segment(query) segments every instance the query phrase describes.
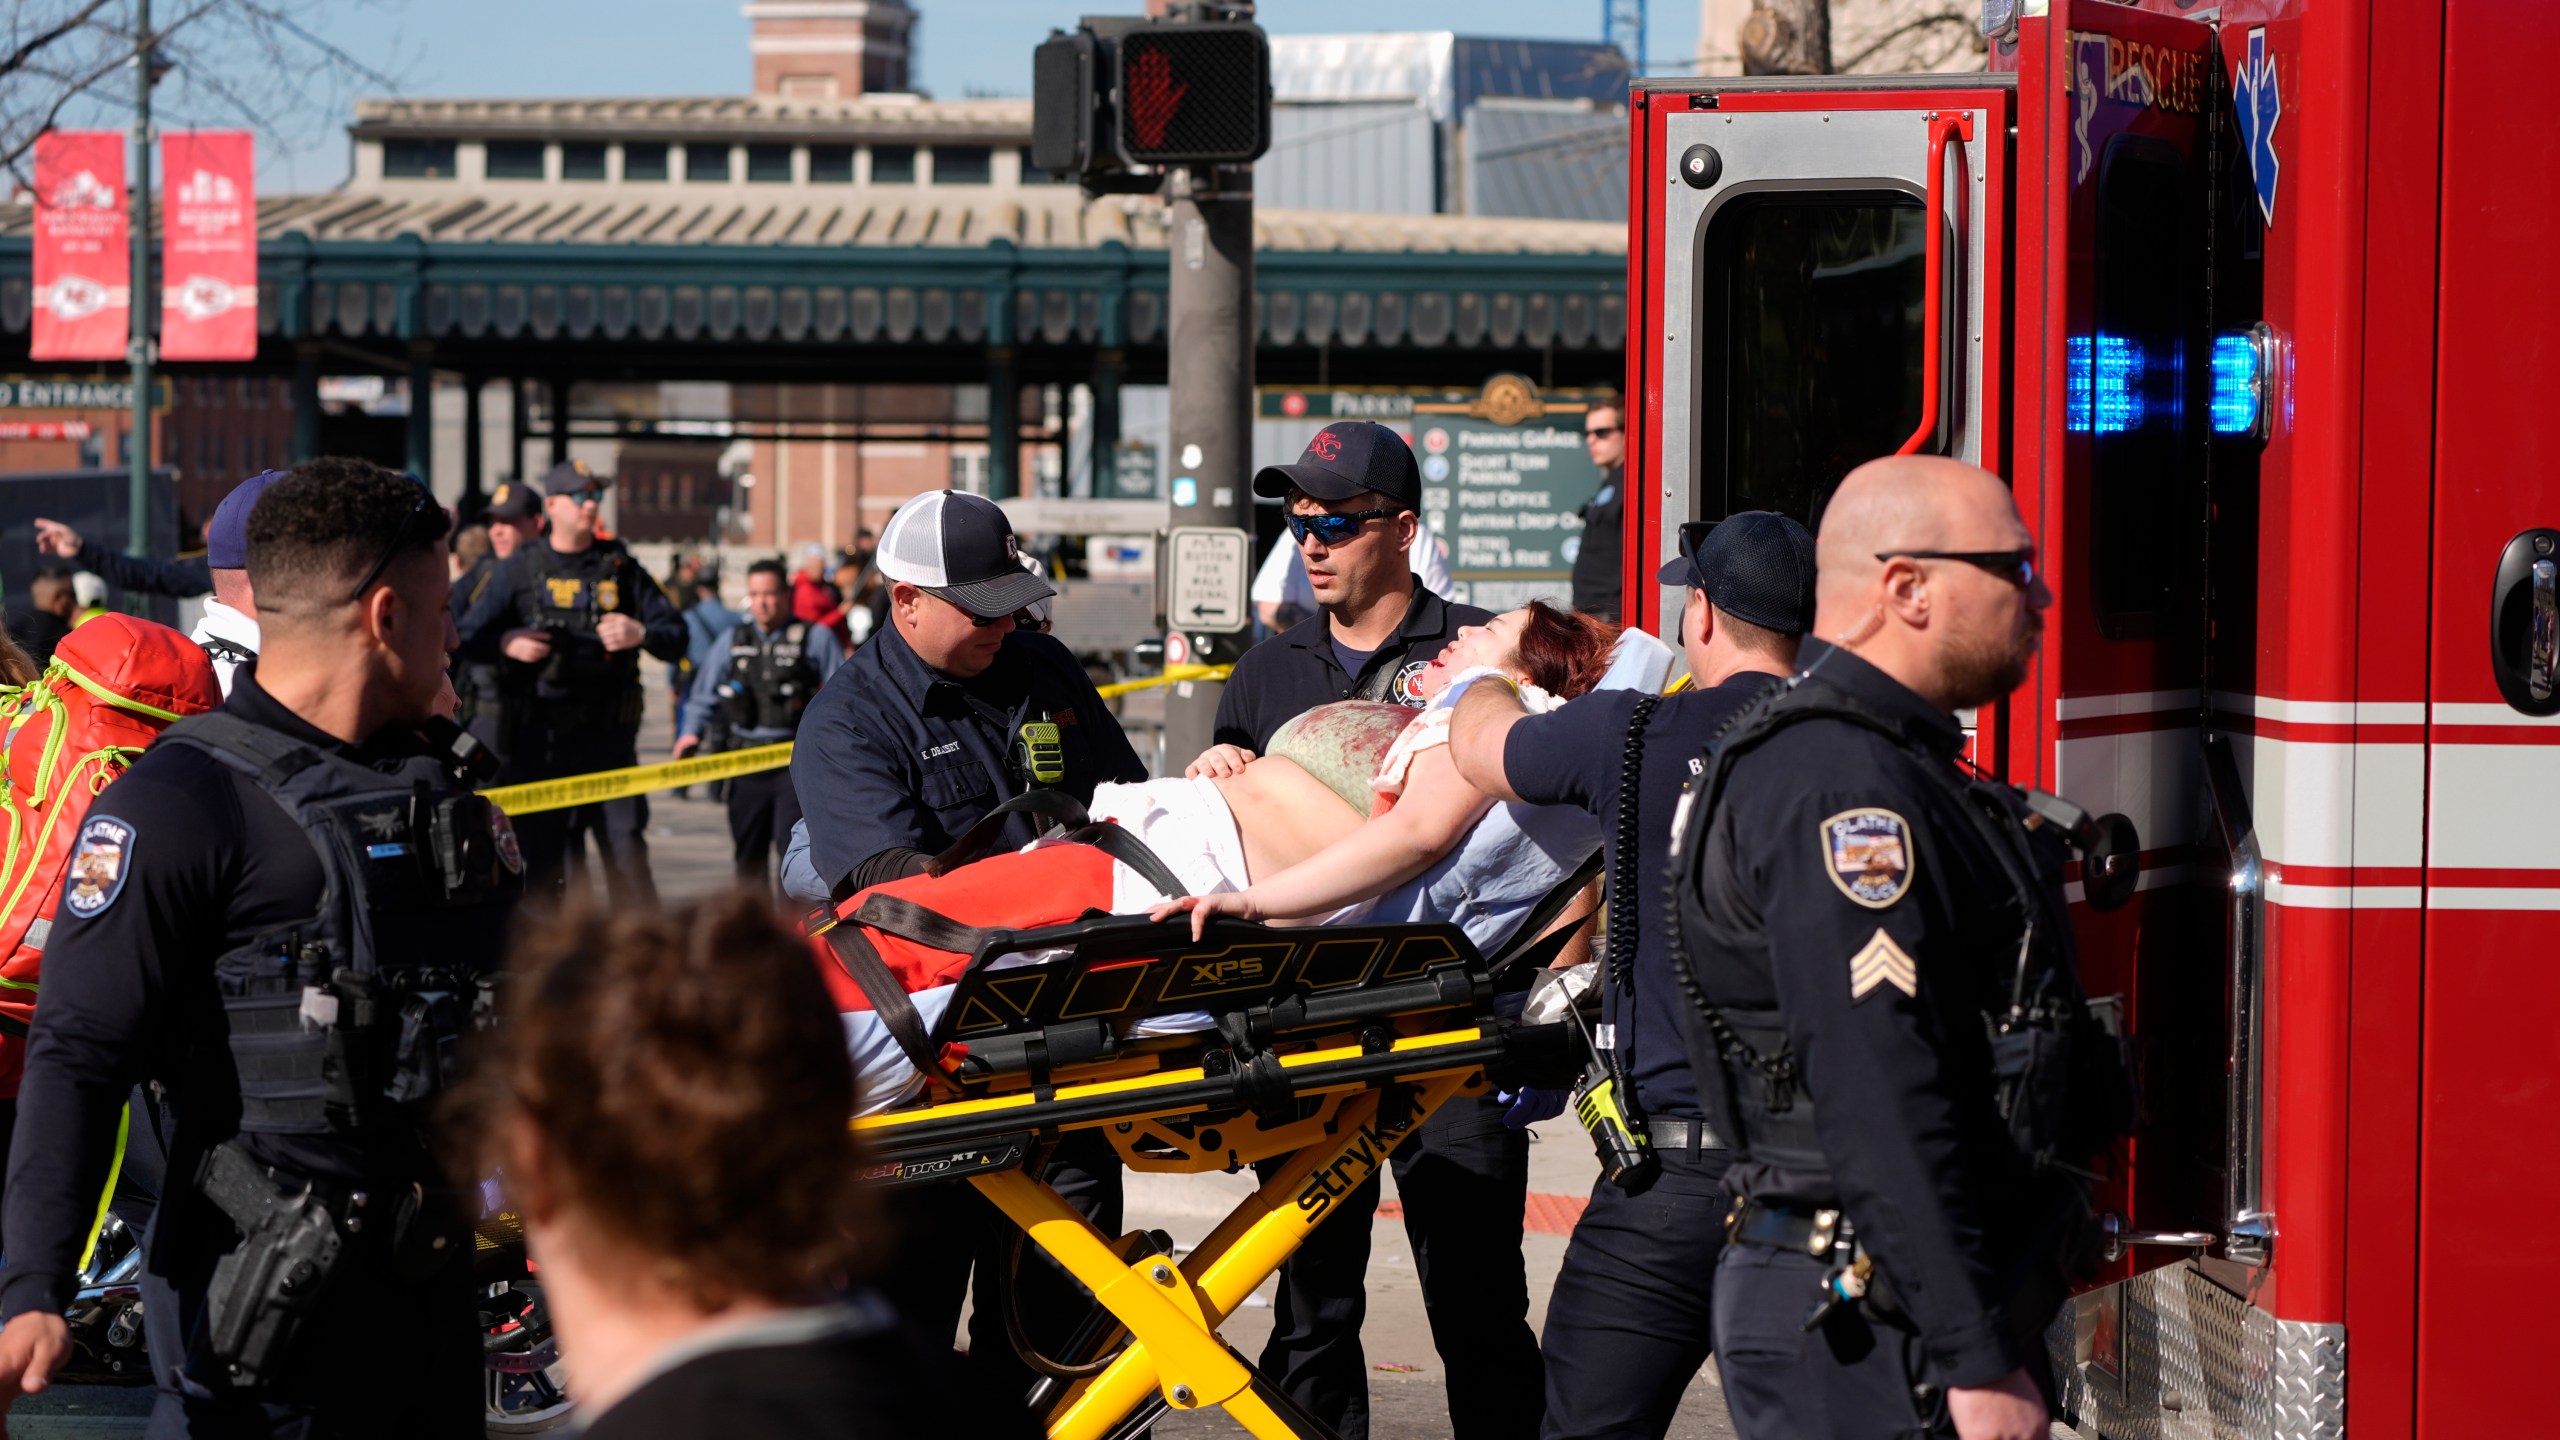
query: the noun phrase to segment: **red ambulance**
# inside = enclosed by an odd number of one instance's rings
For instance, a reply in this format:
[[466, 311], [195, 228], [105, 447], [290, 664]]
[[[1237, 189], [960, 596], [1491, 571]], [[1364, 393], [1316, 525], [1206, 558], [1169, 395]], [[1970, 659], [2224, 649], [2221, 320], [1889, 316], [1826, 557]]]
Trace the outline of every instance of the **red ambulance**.
[[2560, 6], [2545, 0], [1983, 0], [1990, 74], [1644, 81], [1631, 103], [1630, 369], [1629, 607], [1658, 627], [1670, 601], [1650, 581], [1685, 520], [1769, 507], [1810, 521], [1850, 465], [1902, 449], [1963, 457], [2010, 479], [2059, 598], [2030, 684], [1975, 720], [1976, 758], [2003, 775], [2133, 819], [2144, 854], [2138, 892], [2113, 911], [2076, 904], [2087, 988], [2116, 1002], [2138, 1062], [2142, 1119], [2105, 1194], [2116, 1258], [2051, 1332], [2070, 1423], [2088, 1436], [2560, 1435], [2534, 1367], [2560, 1337], [2542, 1228], [2560, 1201], [2560, 315], [2560, 137], [2543, 103], [2560, 89]]

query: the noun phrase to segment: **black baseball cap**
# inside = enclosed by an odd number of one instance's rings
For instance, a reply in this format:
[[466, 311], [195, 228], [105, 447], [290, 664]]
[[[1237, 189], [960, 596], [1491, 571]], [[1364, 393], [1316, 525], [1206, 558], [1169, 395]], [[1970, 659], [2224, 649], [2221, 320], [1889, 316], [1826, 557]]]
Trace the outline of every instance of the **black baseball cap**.
[[1297, 464], [1264, 467], [1254, 476], [1253, 487], [1256, 495], [1284, 499], [1292, 485], [1314, 499], [1328, 502], [1345, 500], [1364, 492], [1374, 492], [1407, 507], [1419, 509], [1421, 502], [1421, 478], [1411, 449], [1396, 431], [1372, 421], [1342, 421], [1326, 426], [1311, 439]]
[[1745, 622], [1790, 635], [1803, 635], [1811, 630], [1815, 603], [1816, 551], [1814, 537], [1802, 525], [1774, 511], [1741, 512], [1718, 522], [1689, 522], [1680, 527], [1681, 558], [1665, 563], [1657, 577], [1662, 584], [1702, 589], [1717, 608]]
[[554, 465], [544, 478], [544, 494], [549, 497], [600, 492], [610, 485], [609, 478], [596, 474], [585, 461], [571, 460]]
[[1011, 614], [1058, 593], [1043, 577], [1025, 570], [1013, 529], [1001, 508], [992, 501], [969, 492], [942, 490], [917, 495], [903, 504], [884, 527], [875, 556], [881, 573], [891, 580], [916, 585], [984, 620]]
[[497, 485], [483, 514], [485, 518], [515, 521], [533, 520], [542, 513], [540, 502], [530, 487], [513, 481], [502, 481]]

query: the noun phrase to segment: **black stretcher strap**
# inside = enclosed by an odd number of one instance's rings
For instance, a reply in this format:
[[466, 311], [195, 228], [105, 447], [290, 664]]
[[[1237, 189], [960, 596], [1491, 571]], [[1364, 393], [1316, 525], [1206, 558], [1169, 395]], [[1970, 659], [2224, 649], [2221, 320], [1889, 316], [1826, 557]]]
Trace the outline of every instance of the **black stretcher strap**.
[[1167, 900], [1189, 894], [1189, 888], [1145, 842], [1113, 821], [1106, 819], [1089, 823], [1064, 837], [1068, 841], [1093, 846], [1129, 868], [1157, 890]]
[[1017, 814], [1033, 814], [1069, 830], [1088, 824], [1090, 817], [1084, 805], [1066, 793], [1045, 788], [1029, 790], [992, 808], [929, 864], [925, 873], [938, 877], [981, 856], [990, 848], [1011, 817]]
[[839, 925], [826, 933], [829, 946], [842, 968], [864, 994], [901, 1049], [921, 1073], [929, 1077], [943, 1073], [938, 1052], [934, 1048], [912, 999], [857, 925]]

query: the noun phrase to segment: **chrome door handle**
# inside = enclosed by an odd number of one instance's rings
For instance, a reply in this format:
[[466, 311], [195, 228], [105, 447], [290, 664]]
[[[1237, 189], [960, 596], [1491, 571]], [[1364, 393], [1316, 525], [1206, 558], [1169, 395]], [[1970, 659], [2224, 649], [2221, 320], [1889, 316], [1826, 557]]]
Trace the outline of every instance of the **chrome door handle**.
[[2490, 668], [2503, 700], [2516, 710], [2532, 715], [2560, 714], [2560, 598], [2560, 530], [2537, 528], [2516, 533], [2504, 546], [2496, 568], [2490, 606]]

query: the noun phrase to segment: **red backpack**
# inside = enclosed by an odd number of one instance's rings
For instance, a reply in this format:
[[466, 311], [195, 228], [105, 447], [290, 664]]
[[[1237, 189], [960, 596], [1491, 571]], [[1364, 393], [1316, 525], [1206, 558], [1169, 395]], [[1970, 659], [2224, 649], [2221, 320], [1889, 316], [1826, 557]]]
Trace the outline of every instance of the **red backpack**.
[[[0, 1096], [15, 1095], [26, 1030], [35, 1009], [42, 955], [90, 802], [171, 722], [216, 707], [222, 698], [210, 660], [203, 648], [171, 628], [131, 616], [109, 612], [90, 619], [64, 638], [41, 676], [24, 686], [0, 691], [0, 823], [5, 825], [5, 851], [0, 851], [0, 979]], [[88, 883], [112, 889], [125, 858], [110, 837], [93, 837], [78, 849]]]

